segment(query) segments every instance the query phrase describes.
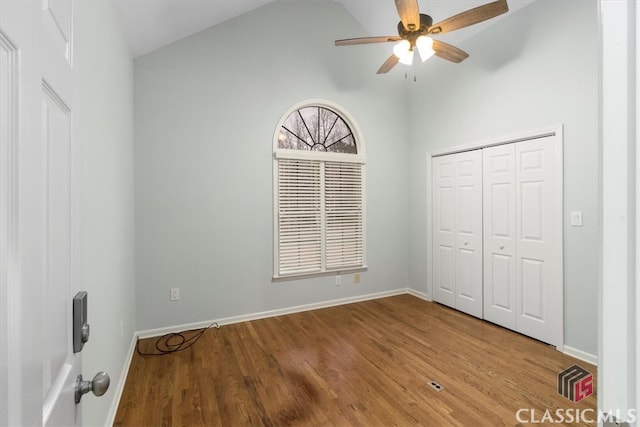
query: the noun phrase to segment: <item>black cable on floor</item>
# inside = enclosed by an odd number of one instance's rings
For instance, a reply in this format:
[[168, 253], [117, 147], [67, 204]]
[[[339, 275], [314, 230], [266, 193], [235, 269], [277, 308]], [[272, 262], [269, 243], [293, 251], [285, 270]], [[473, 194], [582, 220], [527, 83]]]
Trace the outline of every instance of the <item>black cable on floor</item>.
[[[136, 352], [142, 356], [161, 356], [182, 351], [187, 349], [194, 345], [202, 336], [206, 331], [212, 328], [219, 328], [221, 327], [215, 322], [204, 328], [200, 329], [187, 330], [181, 332], [165, 334], [156, 340], [155, 347], [158, 353], [152, 353], [142, 352], [139, 347], [139, 338], [136, 343]], [[184, 335], [191, 332], [198, 332], [189, 338]]]

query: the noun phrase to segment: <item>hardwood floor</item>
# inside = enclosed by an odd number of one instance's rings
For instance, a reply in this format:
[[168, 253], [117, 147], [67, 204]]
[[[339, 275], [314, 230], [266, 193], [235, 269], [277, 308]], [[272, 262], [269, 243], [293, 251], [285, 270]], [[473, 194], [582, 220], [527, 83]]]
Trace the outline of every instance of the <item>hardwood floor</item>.
[[[207, 330], [196, 344], [186, 351], [158, 357], [134, 355], [114, 426], [235, 426], [254, 425], [277, 426], [336, 426], [340, 425], [385, 426], [480, 426], [521, 425], [515, 415], [519, 408], [522, 421], [541, 421], [546, 410], [569, 409], [572, 414], [587, 413], [586, 420], [596, 418], [596, 394], [575, 404], [557, 393], [557, 374], [575, 363], [595, 374], [596, 367], [567, 356], [542, 343], [434, 303], [430, 303], [409, 295], [401, 295], [387, 298], [230, 325]], [[139, 342], [141, 351], [154, 351], [155, 338]], [[434, 380], [444, 388], [438, 392], [429, 385]]]

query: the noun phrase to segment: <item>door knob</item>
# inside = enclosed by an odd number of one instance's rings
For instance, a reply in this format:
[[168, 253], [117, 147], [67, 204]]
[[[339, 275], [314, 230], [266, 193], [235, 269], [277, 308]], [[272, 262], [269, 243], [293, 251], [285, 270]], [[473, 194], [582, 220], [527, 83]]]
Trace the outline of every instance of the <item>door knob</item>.
[[108, 390], [110, 383], [110, 378], [108, 374], [102, 371], [94, 376], [93, 380], [89, 381], [83, 380], [82, 374], [77, 376], [75, 388], [75, 402], [76, 404], [80, 403], [82, 396], [90, 391], [96, 396], [102, 396]]
[[501, 250], [505, 249], [504, 248], [504, 245], [500, 245], [499, 248]]
[[464, 243], [465, 246], [469, 244], [468, 243], [470, 242], [466, 241]]

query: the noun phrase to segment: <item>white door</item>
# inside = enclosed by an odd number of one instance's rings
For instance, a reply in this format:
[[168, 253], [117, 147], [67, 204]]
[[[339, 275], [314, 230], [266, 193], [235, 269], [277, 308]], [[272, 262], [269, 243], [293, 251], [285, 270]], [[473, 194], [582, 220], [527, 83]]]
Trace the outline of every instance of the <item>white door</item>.
[[516, 203], [515, 208], [517, 249], [516, 274], [518, 281], [516, 298], [517, 330], [526, 335], [551, 344], [558, 345], [558, 330], [561, 324], [559, 319], [563, 285], [562, 266], [562, 196], [560, 144], [552, 137], [516, 143], [515, 150]]
[[484, 177], [483, 211], [484, 216], [484, 317], [488, 320], [550, 344], [561, 345], [562, 328], [561, 310], [563, 282], [562, 265], [562, 150], [559, 135], [546, 137], [483, 149]]
[[454, 308], [456, 299], [455, 288], [455, 228], [456, 224], [455, 215], [456, 198], [455, 193], [455, 154], [433, 158], [433, 272], [433, 300]]
[[74, 403], [74, 383], [80, 372], [80, 353], [74, 354], [72, 344], [72, 299], [79, 287], [79, 173], [77, 140], [74, 136], [78, 115], [74, 109], [73, 28], [73, 4], [70, 0], [16, 1], [2, 0], [0, 4], [0, 33], [6, 53], [2, 77], [1, 105], [7, 107], [1, 122], [12, 132], [6, 142], [15, 145], [17, 156], [15, 178], [16, 196], [2, 209], [15, 212], [16, 242], [14, 250], [2, 255], [4, 265], [12, 263], [14, 255], [17, 259], [17, 275], [2, 286], [12, 296], [5, 334], [10, 343], [17, 345], [18, 357], [9, 358], [6, 366], [10, 383], [8, 423], [24, 425], [75, 425], [80, 423], [79, 407]]
[[483, 318], [483, 303], [482, 250], [483, 246], [482, 213], [482, 154], [480, 149], [461, 153], [455, 155], [456, 170], [455, 179], [455, 194], [456, 200], [455, 213], [455, 296], [456, 294], [455, 305], [458, 310]]
[[515, 144], [506, 144], [483, 149], [483, 178], [484, 256], [484, 319], [511, 329], [516, 329], [516, 243], [515, 232], [516, 228], [515, 213]]
[[433, 158], [433, 210], [434, 228], [433, 232], [434, 260], [433, 264], [434, 274], [434, 300], [474, 316], [481, 317], [483, 308], [482, 297], [482, 157], [480, 149], [466, 152]]

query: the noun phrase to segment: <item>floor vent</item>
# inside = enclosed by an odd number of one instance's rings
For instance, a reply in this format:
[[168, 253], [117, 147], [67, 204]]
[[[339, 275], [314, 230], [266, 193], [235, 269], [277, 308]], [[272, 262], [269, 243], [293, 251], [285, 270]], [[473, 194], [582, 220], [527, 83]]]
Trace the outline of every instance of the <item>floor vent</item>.
[[429, 384], [432, 388], [439, 392], [440, 391], [444, 390], [444, 387], [437, 383], [438, 382], [432, 381]]

